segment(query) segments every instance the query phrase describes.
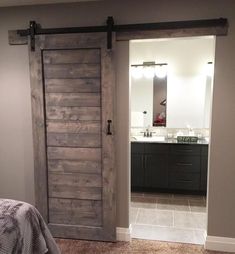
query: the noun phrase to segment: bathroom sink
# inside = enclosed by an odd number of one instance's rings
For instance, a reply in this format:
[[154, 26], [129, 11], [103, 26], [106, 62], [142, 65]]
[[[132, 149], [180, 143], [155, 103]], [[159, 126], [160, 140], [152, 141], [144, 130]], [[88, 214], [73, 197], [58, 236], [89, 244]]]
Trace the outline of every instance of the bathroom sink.
[[165, 137], [163, 136], [159, 136], [147, 137], [139, 136], [135, 136], [134, 135], [133, 140], [143, 142], [163, 142], [165, 141]]

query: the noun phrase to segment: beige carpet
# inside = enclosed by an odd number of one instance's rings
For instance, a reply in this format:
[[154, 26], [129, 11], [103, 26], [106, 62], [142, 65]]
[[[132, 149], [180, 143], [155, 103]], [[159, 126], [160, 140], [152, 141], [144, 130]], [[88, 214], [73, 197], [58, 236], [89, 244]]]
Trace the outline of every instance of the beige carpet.
[[74, 240], [60, 239], [56, 239], [56, 241], [59, 246], [61, 250], [62, 254], [97, 254], [101, 253], [104, 254], [114, 254], [118, 253], [125, 254], [139, 254], [143, 253], [150, 254], [154, 253], [161, 254], [221, 254], [226, 252], [221, 252], [207, 251], [203, 249], [203, 246], [199, 245], [185, 244], [154, 241], [141, 240], [133, 239], [130, 243], [126, 242], [108, 243], [104, 242], [88, 241]]

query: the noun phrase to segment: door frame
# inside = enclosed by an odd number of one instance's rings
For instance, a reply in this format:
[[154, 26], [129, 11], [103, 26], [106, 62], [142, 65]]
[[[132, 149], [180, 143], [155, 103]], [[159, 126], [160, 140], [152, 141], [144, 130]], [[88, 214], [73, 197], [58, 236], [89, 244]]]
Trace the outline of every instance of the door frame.
[[[170, 32], [162, 30], [155, 31], [145, 31], [133, 32], [130, 34], [126, 34], [120, 33], [122, 34], [117, 34], [117, 40], [122, 41], [127, 41], [130, 43], [131, 40], [142, 40], [166, 38], [168, 39], [172, 38], [189, 37], [210, 36], [214, 36], [215, 43], [216, 45], [216, 40], [218, 36], [227, 36], [228, 32], [228, 26], [225, 30], [224, 28], [222, 33], [221, 34], [221, 29], [219, 33], [218, 30], [214, 28], [210, 28], [205, 30], [197, 29], [191, 28], [193, 29], [177, 31], [177, 29], [174, 29]], [[129, 200], [128, 208], [129, 214], [129, 219], [130, 217], [131, 197], [131, 167], [130, 165], [131, 161], [131, 157], [130, 148], [131, 140], [129, 139], [129, 152], [128, 156], [129, 168], [128, 172], [130, 180], [129, 181], [130, 185], [128, 187], [129, 194], [128, 192]], [[210, 141], [210, 145], [208, 148], [208, 160], [207, 164], [208, 164], [207, 187], [206, 206], [208, 206], [208, 188], [209, 178], [210, 174], [209, 173], [211, 142], [211, 139]], [[130, 75], [128, 78], [128, 88], [130, 92]], [[212, 119], [210, 119], [210, 126], [209, 128], [211, 133], [212, 125]], [[130, 113], [130, 108], [129, 109], [128, 113], [129, 125], [130, 125]], [[131, 126], [130, 126], [129, 127], [128, 132], [130, 138], [130, 132]], [[211, 106], [211, 112], [210, 116], [212, 116], [212, 103]], [[130, 107], [130, 96], [129, 97], [129, 103], [128, 101], [129, 106]], [[129, 226], [131, 229], [130, 219], [129, 220]], [[207, 213], [207, 222], [208, 220], [208, 211]], [[130, 240], [132, 237], [130, 233], [130, 235]], [[212, 81], [215, 78], [213, 77]], [[129, 51], [130, 53], [130, 49], [129, 47]], [[206, 227], [206, 231], [207, 233], [207, 229]]]

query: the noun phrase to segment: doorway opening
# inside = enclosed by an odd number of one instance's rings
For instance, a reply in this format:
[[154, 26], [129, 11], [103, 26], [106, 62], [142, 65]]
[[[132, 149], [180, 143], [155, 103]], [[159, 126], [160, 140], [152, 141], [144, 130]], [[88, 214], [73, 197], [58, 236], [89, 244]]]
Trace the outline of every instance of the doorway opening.
[[215, 55], [215, 36], [192, 37], [136, 40], [130, 41], [130, 111], [131, 171], [131, 188], [130, 221], [132, 225], [132, 238], [181, 242], [199, 244], [205, 244], [207, 210], [206, 205], [208, 158], [208, 150], [210, 142], [210, 135], [211, 111], [213, 88], [213, 67]]

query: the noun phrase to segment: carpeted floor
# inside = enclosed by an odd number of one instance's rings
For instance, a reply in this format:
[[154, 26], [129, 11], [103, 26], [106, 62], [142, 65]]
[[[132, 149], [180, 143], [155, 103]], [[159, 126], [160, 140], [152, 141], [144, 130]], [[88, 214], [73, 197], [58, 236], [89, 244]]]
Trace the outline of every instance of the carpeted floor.
[[75, 240], [61, 239], [56, 239], [56, 241], [59, 246], [61, 250], [62, 254], [115, 254], [119, 253], [124, 254], [156, 254], [214, 254], [223, 254], [226, 252], [220, 252], [208, 251], [204, 250], [202, 245], [183, 244], [179, 243], [174, 243], [155, 241], [141, 240], [133, 239], [130, 243], [126, 242], [108, 243], [104, 242], [88, 241]]

